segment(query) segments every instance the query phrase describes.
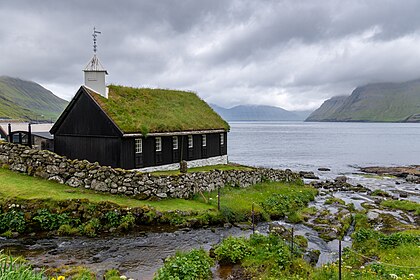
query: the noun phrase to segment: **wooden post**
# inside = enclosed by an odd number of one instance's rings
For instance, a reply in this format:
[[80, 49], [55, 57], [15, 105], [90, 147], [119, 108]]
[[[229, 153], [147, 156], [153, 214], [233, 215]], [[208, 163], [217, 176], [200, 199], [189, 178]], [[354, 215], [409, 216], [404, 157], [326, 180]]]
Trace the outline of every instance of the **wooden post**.
[[339, 239], [339, 280], [343, 279], [342, 278], [342, 272], [341, 268], [342, 264], [342, 248], [341, 239]]
[[252, 231], [254, 235], [255, 233], [255, 218], [254, 207], [254, 203], [252, 203]]
[[218, 186], [217, 198], [218, 200], [218, 211], [220, 211], [220, 186]]
[[12, 139], [13, 141], [12, 136], [12, 132], [11, 125], [9, 122], [8, 127], [8, 140], [9, 142], [13, 142]]
[[28, 141], [27, 145], [31, 148], [32, 148], [32, 136], [31, 127], [31, 123], [28, 123], [28, 134], [27, 138], [28, 137], [27, 141]]

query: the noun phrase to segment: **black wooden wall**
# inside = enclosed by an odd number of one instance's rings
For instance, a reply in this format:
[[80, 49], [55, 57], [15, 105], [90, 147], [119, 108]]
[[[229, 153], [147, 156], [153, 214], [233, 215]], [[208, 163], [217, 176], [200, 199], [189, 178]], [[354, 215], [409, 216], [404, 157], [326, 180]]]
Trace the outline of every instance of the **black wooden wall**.
[[142, 149], [141, 160], [136, 163], [135, 142], [135, 138], [122, 137], [122, 133], [118, 129], [90, 96], [81, 88], [68, 109], [64, 119], [60, 117], [57, 123], [57, 126], [54, 132], [54, 148], [56, 153], [67, 156], [72, 159], [86, 159], [92, 162], [98, 161], [101, 165], [106, 165], [130, 169], [175, 163], [185, 160], [194, 160], [223, 155], [227, 155], [227, 133], [224, 133], [224, 145], [220, 145], [220, 133], [212, 133], [206, 134], [207, 140], [206, 148], [202, 146], [202, 134], [193, 135], [193, 149], [188, 149], [188, 135], [178, 136], [178, 150], [173, 150], [173, 140], [172, 136], [167, 136], [161, 137], [162, 141], [162, 152], [156, 152], [156, 137], [150, 136], [146, 137], [142, 137]]
[[75, 102], [71, 106], [65, 118], [61, 120], [54, 134], [54, 150], [57, 154], [64, 155], [72, 159], [86, 159], [92, 162], [96, 161], [103, 165], [117, 167], [121, 167], [121, 134], [115, 126], [92, 99], [90, 96], [81, 89], [76, 96]]
[[121, 158], [125, 158], [122, 162], [122, 167], [129, 169], [176, 163], [180, 162], [182, 160], [194, 160], [224, 155], [227, 155], [227, 133], [224, 133], [224, 145], [220, 145], [220, 133], [209, 133], [211, 134], [206, 134], [207, 144], [205, 148], [206, 152], [203, 154], [202, 138], [202, 134], [193, 135], [193, 149], [188, 148], [188, 135], [178, 136], [178, 150], [173, 150], [173, 140], [172, 136], [167, 136], [161, 137], [162, 141], [162, 152], [156, 152], [155, 137], [150, 136], [142, 139], [143, 147], [142, 151], [143, 163], [142, 165], [135, 165], [135, 138], [126, 138], [123, 151], [125, 151]]

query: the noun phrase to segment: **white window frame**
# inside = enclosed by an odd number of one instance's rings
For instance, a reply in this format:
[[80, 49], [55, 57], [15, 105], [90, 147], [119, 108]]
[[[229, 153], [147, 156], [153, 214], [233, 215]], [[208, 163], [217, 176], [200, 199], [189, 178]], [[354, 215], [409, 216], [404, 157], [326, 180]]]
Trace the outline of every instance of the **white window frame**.
[[161, 152], [162, 150], [162, 138], [160, 137], [156, 137], [155, 140], [155, 151], [157, 152]]
[[203, 134], [202, 137], [202, 146], [205, 147], [207, 146], [207, 139], [205, 134]]
[[178, 150], [179, 148], [178, 140], [178, 136], [173, 136], [172, 139], [173, 146], [173, 150]]
[[223, 146], [224, 144], [224, 133], [220, 133], [220, 145]]
[[142, 138], [136, 138], [135, 141], [135, 153], [137, 154], [141, 154], [142, 152]]
[[192, 135], [188, 135], [188, 148], [193, 148], [193, 136]]

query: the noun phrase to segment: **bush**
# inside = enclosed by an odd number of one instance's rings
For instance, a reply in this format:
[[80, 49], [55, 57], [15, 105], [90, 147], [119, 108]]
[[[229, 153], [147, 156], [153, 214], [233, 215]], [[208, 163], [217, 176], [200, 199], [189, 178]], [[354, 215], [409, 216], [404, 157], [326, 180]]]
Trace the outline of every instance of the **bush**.
[[37, 211], [37, 213], [35, 217], [33, 217], [33, 220], [38, 222], [42, 230], [54, 230], [58, 229], [61, 225], [67, 225], [71, 223], [72, 221], [66, 213], [58, 214], [52, 213], [47, 209], [42, 209]]
[[121, 222], [118, 228], [122, 230], [128, 230], [134, 227], [135, 223], [135, 218], [133, 214], [132, 213], [128, 213], [128, 214], [124, 216], [121, 218]]
[[118, 280], [122, 279], [119, 277], [121, 276], [119, 271], [115, 269], [110, 269], [109, 271], [108, 269], [104, 275], [104, 280]]
[[164, 265], [158, 270], [153, 279], [156, 280], [166, 280], [170, 279], [177, 280], [186, 280], [207, 279], [211, 279], [212, 274], [210, 269], [214, 263], [213, 261], [203, 249], [195, 249], [187, 253], [178, 252], [173, 256], [166, 259]]
[[262, 208], [268, 213], [271, 218], [280, 218], [284, 217], [290, 213], [295, 212], [304, 207], [311, 201], [315, 199], [315, 192], [309, 191], [296, 193], [286, 194], [275, 194], [264, 200], [261, 204]]
[[105, 214], [105, 218], [107, 222], [107, 224], [111, 227], [118, 227], [120, 224], [120, 216], [119, 212], [115, 211], [109, 211]]
[[71, 226], [67, 224], [63, 225], [61, 225], [57, 231], [57, 234], [60, 236], [68, 236], [77, 235], [79, 233], [79, 229], [78, 228], [74, 228]]
[[217, 260], [221, 263], [236, 263], [242, 260], [248, 256], [252, 253], [252, 249], [249, 245], [247, 240], [242, 237], [228, 237], [222, 241], [219, 245], [217, 245], [214, 251]]
[[26, 227], [26, 223], [24, 217], [24, 213], [20, 211], [15, 210], [11, 210], [11, 211], [4, 213], [0, 214], [0, 232], [2, 233], [6, 231], [13, 231], [17, 232], [22, 233], [25, 231]]
[[80, 233], [85, 235], [89, 237], [95, 237], [97, 234], [101, 227], [101, 224], [98, 218], [92, 218], [90, 221], [84, 224], [79, 226], [78, 230]]

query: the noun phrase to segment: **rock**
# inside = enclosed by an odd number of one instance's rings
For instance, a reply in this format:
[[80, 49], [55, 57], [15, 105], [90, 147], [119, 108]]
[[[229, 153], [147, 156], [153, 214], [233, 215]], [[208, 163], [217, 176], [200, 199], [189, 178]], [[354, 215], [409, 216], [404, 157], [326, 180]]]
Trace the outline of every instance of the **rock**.
[[156, 194], [157, 197], [162, 198], [166, 198], [167, 196], [167, 194], [165, 193], [160, 193]]
[[48, 179], [48, 180], [56, 182], [62, 184], [64, 184], [64, 179], [59, 176], [53, 176]]
[[305, 261], [315, 267], [315, 266], [317, 263], [320, 255], [320, 251], [318, 250], [312, 250], [305, 252], [305, 253], [303, 257]]
[[230, 223], [226, 223], [222, 226], [224, 226], [224, 228], [231, 228], [232, 226], [232, 224]]
[[103, 192], [105, 192], [109, 190], [109, 188], [106, 183], [95, 180], [93, 180], [91, 184], [91, 189]]
[[319, 179], [319, 177], [318, 177], [313, 173], [315, 172], [309, 171], [300, 171], [299, 173], [300, 177], [307, 179]]
[[406, 181], [409, 182], [419, 184], [420, 182], [420, 177], [415, 175], [409, 174], [408, 174], [406, 178]]
[[368, 220], [372, 221], [378, 219], [379, 215], [380, 214], [374, 211], [368, 211], [367, 216]]
[[331, 171], [331, 169], [329, 168], [322, 167], [317, 169], [319, 170], [317, 171], [324, 171], [322, 172]]
[[72, 187], [80, 187], [82, 184], [81, 180], [77, 178], [73, 177], [72, 177], [68, 180], [67, 180], [66, 184]]
[[252, 224], [244, 223], [235, 223], [234, 225], [242, 230], [248, 230], [252, 229]]
[[336, 177], [334, 181], [336, 182], [334, 183], [340, 183], [342, 184], [347, 182], [347, 177], [345, 176], [340, 176]]
[[408, 196], [408, 194], [403, 192], [400, 192], [399, 195], [400, 198], [407, 198]]
[[291, 231], [284, 226], [283, 225], [275, 224], [271, 223], [269, 226], [269, 232], [272, 234], [274, 234], [284, 238], [289, 239], [291, 238]]

